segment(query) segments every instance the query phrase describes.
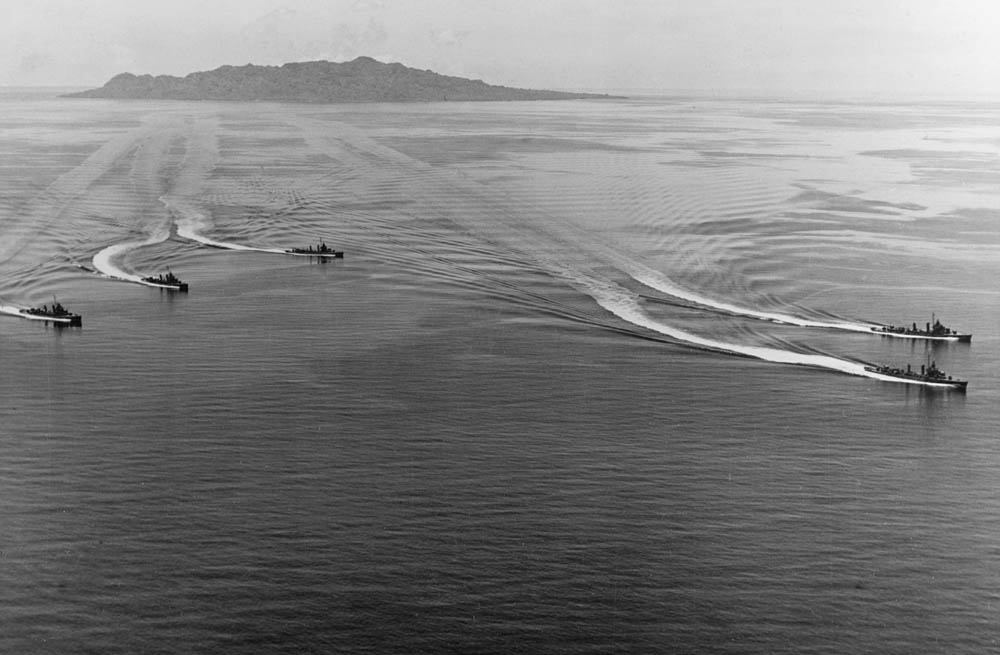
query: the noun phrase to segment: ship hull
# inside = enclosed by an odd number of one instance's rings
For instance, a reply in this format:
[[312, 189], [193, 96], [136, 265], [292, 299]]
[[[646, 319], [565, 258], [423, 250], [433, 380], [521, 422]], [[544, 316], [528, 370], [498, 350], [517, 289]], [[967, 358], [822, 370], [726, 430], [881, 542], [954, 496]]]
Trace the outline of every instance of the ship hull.
[[877, 379], [885, 381], [906, 383], [919, 385], [932, 388], [949, 389], [964, 392], [967, 390], [968, 381], [963, 380], [943, 379], [931, 379], [914, 375], [896, 375], [882, 371], [872, 367], [865, 367], [865, 370], [870, 373]]
[[178, 292], [187, 293], [188, 291], [188, 283], [182, 283], [178, 285], [172, 285], [157, 283], [155, 282], [145, 281], [143, 282], [149, 286]]
[[59, 316], [55, 316], [43, 314], [34, 314], [23, 311], [20, 312], [21, 317], [31, 320], [36, 320], [54, 323], [55, 324], [78, 327], [82, 327], [82, 317], [79, 315]]
[[315, 251], [311, 252], [307, 251], [290, 250], [285, 250], [285, 254], [300, 256], [326, 258], [344, 258], [344, 253], [341, 251], [319, 252]]
[[963, 342], [967, 343], [971, 342], [972, 334], [966, 334], [931, 335], [918, 333], [896, 332], [887, 331], [880, 328], [871, 328], [872, 332], [880, 336], [888, 337], [934, 341]]

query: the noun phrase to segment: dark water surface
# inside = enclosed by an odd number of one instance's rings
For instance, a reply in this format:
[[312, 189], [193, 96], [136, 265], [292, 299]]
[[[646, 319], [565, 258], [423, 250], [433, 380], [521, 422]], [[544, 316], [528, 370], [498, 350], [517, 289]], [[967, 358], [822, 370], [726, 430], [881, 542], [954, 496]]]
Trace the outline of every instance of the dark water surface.
[[[11, 310], [58, 300], [83, 315], [83, 328], [64, 329], [0, 314], [0, 653], [484, 652], [981, 653], [1000, 648], [1000, 230], [1000, 114], [989, 104], [878, 105], [649, 99], [627, 101], [338, 106], [80, 101], [11, 92], [0, 97], [0, 304]], [[864, 378], [863, 363], [922, 364], [929, 358], [971, 384], [966, 395]], [[870, 323], [924, 323], [931, 315], [975, 335], [971, 344], [926, 344], [865, 334]], [[325, 262], [279, 254], [321, 240], [346, 252], [345, 259]], [[135, 283], [168, 267], [192, 287], [184, 296]]]

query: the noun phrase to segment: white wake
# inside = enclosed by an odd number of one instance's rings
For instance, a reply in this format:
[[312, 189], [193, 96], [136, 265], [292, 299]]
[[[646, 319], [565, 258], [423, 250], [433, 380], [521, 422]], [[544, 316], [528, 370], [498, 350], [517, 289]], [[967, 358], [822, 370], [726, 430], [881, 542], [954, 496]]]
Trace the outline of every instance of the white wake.
[[128, 272], [118, 265], [117, 260], [126, 253], [139, 247], [155, 244], [163, 241], [170, 235], [154, 235], [145, 240], [120, 243], [104, 248], [93, 257], [92, 262], [95, 269], [103, 275], [109, 278], [143, 284], [147, 284], [141, 276]]
[[285, 254], [285, 250], [278, 248], [265, 248], [248, 246], [240, 244], [215, 240], [205, 236], [203, 232], [211, 227], [206, 216], [196, 208], [191, 206], [184, 200], [175, 197], [161, 196], [160, 200], [174, 216], [178, 236], [212, 247], [231, 250], [261, 252]]
[[738, 344], [705, 337], [661, 323], [647, 314], [640, 305], [638, 295], [609, 281], [592, 278], [577, 278], [572, 281], [576, 287], [590, 296], [603, 308], [627, 322], [686, 343], [708, 349], [742, 355], [770, 362], [807, 366], [838, 371], [843, 373], [886, 381], [927, 386], [939, 386], [917, 380], [906, 380], [867, 370], [865, 364], [825, 355], [808, 354], [775, 348]]

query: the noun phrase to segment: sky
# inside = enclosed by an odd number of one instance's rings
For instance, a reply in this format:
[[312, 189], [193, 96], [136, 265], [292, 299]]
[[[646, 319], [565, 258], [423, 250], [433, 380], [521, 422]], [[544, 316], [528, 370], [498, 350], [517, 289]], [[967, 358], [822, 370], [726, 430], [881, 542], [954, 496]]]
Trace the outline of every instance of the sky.
[[180, 75], [225, 65], [270, 65], [313, 60], [346, 61], [362, 55], [423, 69], [517, 87], [592, 90], [696, 91], [715, 94], [806, 95], [857, 97], [1000, 97], [1000, 3], [995, 0], [30, 0], [0, 0], [0, 85], [97, 87], [119, 72]]

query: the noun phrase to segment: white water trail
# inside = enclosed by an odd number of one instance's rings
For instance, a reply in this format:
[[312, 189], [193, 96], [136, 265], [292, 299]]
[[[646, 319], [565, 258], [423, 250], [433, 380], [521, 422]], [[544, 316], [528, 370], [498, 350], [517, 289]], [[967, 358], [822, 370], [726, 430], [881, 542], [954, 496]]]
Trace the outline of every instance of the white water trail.
[[20, 313], [21, 308], [15, 306], [9, 305], [0, 305], [0, 313], [3, 313], [20, 317], [26, 317], [30, 318], [31, 317]]
[[212, 247], [231, 250], [287, 254], [284, 249], [255, 247], [234, 243], [214, 240], [203, 235], [202, 231], [209, 227], [209, 221], [203, 213], [194, 207], [190, 206], [187, 201], [175, 197], [163, 196], [158, 198], [174, 216], [178, 236]]
[[768, 347], [737, 344], [700, 336], [662, 323], [648, 316], [640, 305], [638, 295], [609, 281], [592, 278], [582, 279], [575, 276], [574, 285], [593, 298], [603, 308], [629, 323], [689, 344], [712, 350], [742, 355], [770, 362], [807, 366], [837, 371], [852, 375], [892, 382], [931, 386], [944, 386], [917, 380], [902, 379], [867, 370], [865, 364], [825, 355], [808, 354]]
[[618, 263], [628, 275], [645, 286], [680, 299], [733, 314], [779, 323], [804, 327], [825, 328], [870, 333], [872, 327], [880, 327], [879, 324], [872, 323], [837, 321], [823, 321], [804, 318], [789, 314], [753, 309], [718, 300], [683, 288], [677, 285], [662, 274], [637, 263], [625, 260]]
[[623, 289], [616, 297], [606, 292], [589, 294], [604, 308], [622, 319], [650, 330], [705, 348], [748, 356], [777, 363], [806, 365], [831, 369], [854, 375], [867, 375], [863, 364], [840, 359], [830, 356], [800, 353], [781, 349], [759, 346], [751, 346], [721, 341], [697, 335], [662, 323], [648, 316], [638, 303], [638, 298]]
[[98, 272], [109, 278], [143, 284], [147, 284], [141, 276], [130, 273], [119, 267], [116, 262], [119, 257], [130, 251], [140, 247], [160, 243], [169, 238], [169, 234], [155, 234], [145, 240], [121, 243], [106, 247], [96, 254], [91, 261]]

